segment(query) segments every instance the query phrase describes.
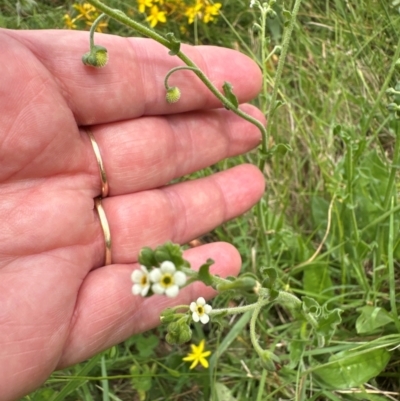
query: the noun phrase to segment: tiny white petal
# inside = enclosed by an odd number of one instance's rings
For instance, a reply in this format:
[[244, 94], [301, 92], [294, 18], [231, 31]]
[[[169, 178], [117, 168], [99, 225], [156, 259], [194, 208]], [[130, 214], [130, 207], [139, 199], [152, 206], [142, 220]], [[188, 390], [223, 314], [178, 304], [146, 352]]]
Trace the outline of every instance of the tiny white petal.
[[211, 305], [206, 304], [204, 307], [204, 311], [207, 315], [208, 314], [210, 313], [212, 309]]
[[135, 283], [136, 283], [140, 282], [141, 278], [142, 278], [143, 274], [140, 270], [134, 270], [131, 275], [131, 280]]
[[165, 290], [163, 286], [162, 286], [158, 283], [152, 285], [152, 291], [156, 294], [163, 294]]
[[201, 323], [205, 324], [208, 323], [210, 319], [208, 315], [207, 314], [203, 314], [200, 318]]
[[190, 310], [193, 312], [196, 312], [197, 310], [197, 304], [195, 302], [191, 302], [190, 306]]
[[162, 275], [161, 270], [158, 268], [154, 268], [149, 274], [150, 279], [152, 282], [156, 283], [161, 280]]
[[207, 303], [206, 302], [205, 299], [203, 297], [199, 297], [196, 302], [198, 304], [196, 305], [203, 306]]
[[147, 285], [142, 287], [142, 291], [140, 293], [141, 296], [145, 297], [147, 294], [150, 288], [150, 285]]
[[142, 289], [140, 285], [138, 284], [134, 284], [132, 288], [132, 292], [135, 296], [136, 295], [140, 294]]
[[178, 271], [173, 275], [174, 283], [179, 286], [183, 286], [186, 282], [186, 276], [183, 272], [179, 271]]
[[193, 321], [195, 322], [199, 322], [200, 319], [198, 314], [195, 312], [193, 312], [192, 317]]
[[161, 263], [160, 268], [163, 273], [174, 273], [176, 270], [176, 268], [174, 264], [170, 261], [165, 261]]
[[169, 297], [176, 297], [178, 295], [179, 291], [179, 287], [176, 285], [171, 285], [165, 290], [165, 294]]

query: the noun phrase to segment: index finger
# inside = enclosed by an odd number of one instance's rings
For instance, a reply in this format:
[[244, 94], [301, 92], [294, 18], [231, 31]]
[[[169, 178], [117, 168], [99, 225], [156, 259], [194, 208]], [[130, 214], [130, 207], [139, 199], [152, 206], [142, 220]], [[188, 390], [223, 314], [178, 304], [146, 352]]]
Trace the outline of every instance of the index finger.
[[[78, 125], [86, 125], [117, 121], [147, 115], [168, 114], [208, 108], [221, 107], [220, 103], [192, 71], [179, 71], [170, 76], [170, 85], [179, 87], [181, 91], [181, 100], [174, 104], [168, 104], [165, 99], [164, 77], [170, 69], [184, 64], [177, 56], [170, 56], [166, 48], [154, 40], [139, 38], [124, 38], [111, 35], [95, 34], [95, 43], [108, 48], [109, 62], [104, 68], [98, 69], [82, 65], [81, 56], [89, 50], [89, 33], [76, 31], [4, 31], [30, 50], [53, 76], [71, 108]], [[245, 102], [256, 96], [260, 89], [262, 77], [258, 66], [248, 57], [234, 50], [210, 46], [196, 46], [182, 45], [181, 50], [188, 55], [210, 79], [219, 90], [225, 81], [231, 83], [240, 103]]]

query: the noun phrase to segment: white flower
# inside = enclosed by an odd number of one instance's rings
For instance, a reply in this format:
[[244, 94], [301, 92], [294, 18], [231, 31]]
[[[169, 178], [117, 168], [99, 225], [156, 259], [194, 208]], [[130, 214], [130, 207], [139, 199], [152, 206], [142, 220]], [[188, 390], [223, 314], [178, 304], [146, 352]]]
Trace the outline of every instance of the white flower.
[[148, 271], [146, 267], [142, 265], [141, 265], [139, 270], [134, 270], [131, 275], [131, 279], [134, 284], [132, 288], [132, 292], [135, 296], [136, 295], [140, 294], [142, 297], [146, 296], [150, 288], [150, 280]]
[[252, 7], [256, 4], [256, 0], [251, 0], [250, 3], [250, 8], [254, 8]]
[[199, 297], [196, 302], [191, 302], [190, 307], [190, 309], [192, 313], [192, 317], [193, 321], [197, 322], [201, 321], [200, 322], [204, 324], [208, 323], [210, 319], [208, 314], [211, 312], [212, 308], [209, 304], [205, 304], [207, 303], [203, 297]]
[[164, 294], [169, 297], [173, 297], [177, 296], [179, 292], [179, 288], [186, 283], [186, 275], [181, 271], [177, 271], [175, 265], [170, 261], [165, 261], [161, 263], [160, 268], [154, 268], [150, 273], [150, 279], [153, 283], [152, 288], [153, 292], [157, 294]]

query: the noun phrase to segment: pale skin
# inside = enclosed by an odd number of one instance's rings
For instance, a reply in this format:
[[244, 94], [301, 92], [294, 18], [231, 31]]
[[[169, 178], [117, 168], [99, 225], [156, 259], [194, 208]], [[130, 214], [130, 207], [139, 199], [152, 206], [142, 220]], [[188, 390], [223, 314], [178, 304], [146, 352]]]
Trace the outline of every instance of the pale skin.
[[[0, 31], [1, 64], [0, 69], [0, 385], [2, 401], [18, 399], [41, 385], [53, 371], [82, 361], [136, 333], [155, 327], [159, 322], [159, 313], [167, 306], [189, 304], [200, 296], [210, 298], [216, 293], [199, 283], [187, 287], [173, 300], [159, 295], [145, 299], [131, 294], [130, 274], [137, 266], [137, 254], [143, 246], [154, 247], [169, 240], [182, 244], [249, 210], [264, 193], [264, 178], [255, 166], [245, 164], [201, 179], [167, 185], [172, 180], [201, 169], [227, 157], [245, 153], [259, 145], [260, 134], [257, 128], [224, 109], [191, 71], [181, 71], [171, 76], [170, 83], [181, 88], [182, 99], [174, 105], [165, 103], [164, 75], [181, 62], [155, 41], [143, 39], [126, 39], [105, 35], [95, 35], [96, 43], [108, 47], [110, 60], [104, 69], [94, 69], [83, 65], [79, 59], [88, 49], [88, 32], [50, 31]], [[184, 46], [184, 50], [206, 73], [220, 89], [225, 80], [231, 82], [241, 104], [255, 97], [261, 86], [261, 75], [257, 66], [244, 55], [228, 49]], [[211, 271], [222, 276], [237, 274], [242, 263], [237, 250], [226, 242], [195, 247], [184, 254], [196, 269], [208, 258], [216, 260]], [[100, 195], [101, 185], [96, 159], [84, 126], [90, 126], [100, 148], [110, 187], [109, 197], [102, 201], [112, 235], [112, 265], [104, 266], [105, 247], [103, 233], [92, 199]], [[263, 117], [255, 107], [243, 104], [242, 108], [261, 121]]]

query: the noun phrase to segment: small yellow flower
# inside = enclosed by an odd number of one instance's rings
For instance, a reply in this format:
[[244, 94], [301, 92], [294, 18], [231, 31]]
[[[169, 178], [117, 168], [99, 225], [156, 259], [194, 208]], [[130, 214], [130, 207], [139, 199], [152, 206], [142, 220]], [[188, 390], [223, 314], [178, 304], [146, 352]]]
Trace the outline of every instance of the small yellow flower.
[[213, 21], [215, 16], [218, 16], [219, 12], [220, 7], [221, 9], [222, 4], [220, 3], [215, 3], [213, 4], [207, 4], [205, 8], [203, 20], [204, 23], [209, 23], [207, 22]]
[[72, 19], [70, 15], [69, 14], [65, 14], [63, 18], [64, 19], [65, 27], [68, 29], [75, 29], [77, 28], [77, 24], [76, 26], [75, 21], [78, 19], [76, 18]]
[[96, 11], [95, 7], [88, 3], [78, 4], [79, 3], [74, 3], [72, 7], [76, 10], [78, 11], [80, 17], [81, 15], [84, 19], [89, 20], [93, 19], [93, 16], [90, 14]]
[[198, 346], [191, 344], [192, 352], [188, 354], [184, 359], [183, 357], [183, 361], [187, 361], [192, 362], [190, 369], [194, 369], [198, 364], [199, 363], [205, 368], [209, 368], [209, 364], [206, 358], [210, 355], [211, 355], [211, 351], [204, 351], [205, 342], [203, 338], [201, 341]]
[[190, 7], [187, 8], [184, 14], [188, 19], [188, 23], [191, 24], [192, 24], [197, 17], [200, 17], [201, 19], [202, 14], [202, 10], [203, 6], [202, 2], [198, 0], [196, 0], [196, 4], [194, 6]]
[[153, 1], [151, 0], [137, 0], [138, 8], [138, 9], [140, 13], [144, 13], [146, 8], [146, 7], [151, 8], [153, 5]]
[[[106, 21], [101, 21], [101, 22], [97, 24], [96, 28], [96, 32], [100, 32], [99, 33], [103, 32], [103, 29], [107, 29], [108, 25], [108, 22]], [[93, 25], [94, 21], [97, 17], [99, 15], [95, 15], [93, 20], [86, 20], [86, 26], [87, 24], [90, 28]]]
[[166, 21], [166, 12], [164, 11], [159, 11], [159, 10], [158, 6], [155, 5], [151, 7], [150, 14], [146, 19], [150, 24], [151, 27], [155, 27], [159, 21], [160, 22], [165, 23]]

